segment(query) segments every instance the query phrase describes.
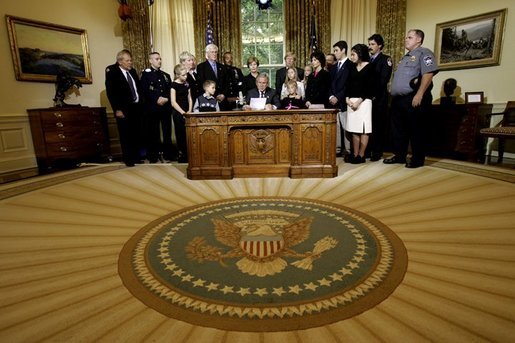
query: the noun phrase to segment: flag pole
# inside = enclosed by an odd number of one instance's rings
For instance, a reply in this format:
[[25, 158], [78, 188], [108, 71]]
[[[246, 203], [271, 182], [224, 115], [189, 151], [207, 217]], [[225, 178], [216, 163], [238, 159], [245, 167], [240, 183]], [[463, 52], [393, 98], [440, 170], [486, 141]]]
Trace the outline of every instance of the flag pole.
[[212, 8], [214, 1], [215, 0], [206, 0], [207, 10], [207, 18], [206, 31], [206, 35], [205, 39], [206, 39], [205, 45], [207, 46], [209, 44], [214, 43], [214, 34], [212, 18]]

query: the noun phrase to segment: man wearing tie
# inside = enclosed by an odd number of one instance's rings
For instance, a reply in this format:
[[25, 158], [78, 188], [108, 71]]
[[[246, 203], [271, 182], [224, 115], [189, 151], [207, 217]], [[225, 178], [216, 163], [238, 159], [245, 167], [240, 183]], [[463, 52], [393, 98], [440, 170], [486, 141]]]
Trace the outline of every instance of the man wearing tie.
[[345, 139], [344, 125], [346, 120], [346, 99], [345, 97], [346, 83], [352, 64], [352, 63], [347, 57], [347, 52], [348, 46], [346, 41], [338, 41], [333, 46], [333, 52], [336, 57], [335, 63], [329, 71], [331, 79], [331, 84], [329, 98], [329, 104], [335, 108], [340, 109], [337, 118], [338, 125], [337, 134], [337, 153], [344, 155], [344, 151], [346, 146], [350, 147], [350, 141]]
[[[249, 90], [246, 97], [246, 103], [249, 104], [252, 98], [266, 98], [265, 106], [264, 110], [269, 110], [276, 109], [280, 107], [280, 102], [279, 97], [274, 89], [269, 87], [269, 78], [267, 74], [263, 73], [257, 76], [256, 81], [256, 88]], [[248, 110], [251, 109], [249, 105], [245, 105], [244, 108]]]
[[227, 100], [227, 71], [224, 65], [217, 62], [218, 48], [215, 44], [208, 44], [205, 49], [206, 57], [206, 61], [198, 64], [197, 68], [198, 78], [201, 85], [208, 80], [216, 81], [216, 89], [215, 96], [220, 105], [221, 110], [231, 110]]
[[117, 54], [117, 62], [107, 67], [105, 71], [105, 77], [106, 93], [116, 118], [124, 164], [131, 167], [140, 161], [139, 150], [141, 143], [141, 131], [142, 111], [140, 90], [139, 78], [136, 72], [132, 67], [132, 56], [130, 51], [124, 49]]

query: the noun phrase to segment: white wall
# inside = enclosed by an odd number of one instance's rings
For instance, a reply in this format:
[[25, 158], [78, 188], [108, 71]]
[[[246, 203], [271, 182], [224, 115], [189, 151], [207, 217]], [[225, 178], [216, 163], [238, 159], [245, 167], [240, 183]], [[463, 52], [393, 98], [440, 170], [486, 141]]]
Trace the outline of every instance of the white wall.
[[508, 8], [503, 43], [501, 54], [500, 66], [446, 71], [442, 71], [435, 76], [433, 94], [434, 99], [439, 98], [441, 87], [446, 78], [456, 78], [464, 96], [464, 92], [483, 91], [487, 103], [500, 104], [510, 100], [515, 100], [515, 91], [511, 81], [515, 76], [515, 30], [515, 0], [496, 0], [492, 1], [476, 0], [460, 0], [456, 1], [442, 0], [432, 0], [429, 5], [428, 2], [416, 0], [407, 0], [407, 29], [416, 28], [422, 29], [426, 35], [424, 46], [434, 51], [435, 45], [436, 24], [477, 15], [501, 9]]

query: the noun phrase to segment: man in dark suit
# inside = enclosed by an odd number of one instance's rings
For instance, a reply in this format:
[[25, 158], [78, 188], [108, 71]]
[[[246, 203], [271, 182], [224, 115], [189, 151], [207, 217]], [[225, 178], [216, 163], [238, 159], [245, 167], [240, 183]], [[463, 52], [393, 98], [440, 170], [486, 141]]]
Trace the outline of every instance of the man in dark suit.
[[280, 100], [275, 90], [269, 87], [269, 79], [268, 75], [263, 73], [258, 75], [256, 79], [256, 88], [252, 89], [247, 92], [246, 101], [247, 105], [244, 106], [244, 109], [251, 109], [250, 105], [249, 105], [252, 98], [266, 98], [265, 110], [270, 110], [280, 108]]
[[292, 52], [286, 52], [284, 59], [285, 61], [285, 66], [277, 70], [276, 74], [275, 87], [276, 91], [279, 96], [283, 85], [286, 79], [287, 69], [290, 68], [296, 68], [298, 76], [299, 81], [303, 80], [304, 76], [304, 69], [295, 66], [296, 60], [296, 55]]
[[388, 122], [387, 118], [388, 96], [388, 83], [392, 74], [392, 61], [390, 56], [383, 54], [382, 50], [384, 46], [384, 40], [382, 36], [377, 33], [368, 38], [368, 46], [371, 57], [371, 63], [376, 75], [376, 92], [373, 100], [372, 115], [372, 132], [368, 146], [370, 150], [370, 161], [377, 161], [382, 158]]
[[141, 91], [145, 98], [144, 105], [148, 128], [148, 138], [149, 148], [147, 156], [150, 163], [156, 163], [158, 159], [164, 162], [175, 159], [172, 141], [172, 126], [171, 122], [172, 108], [170, 102], [172, 80], [169, 74], [160, 69], [162, 62], [160, 54], [156, 52], [149, 53], [149, 62], [151, 67], [144, 70], [141, 77]]
[[345, 134], [344, 127], [346, 119], [346, 114], [347, 108], [345, 99], [346, 83], [353, 63], [347, 58], [347, 52], [348, 46], [346, 41], [338, 41], [333, 46], [333, 52], [336, 58], [335, 64], [330, 68], [331, 83], [329, 99], [329, 104], [334, 108], [340, 109], [337, 118], [338, 118], [337, 141], [337, 153], [344, 155], [345, 146], [350, 146], [350, 140], [345, 145]]
[[203, 62], [197, 65], [197, 72], [200, 85], [201, 84], [208, 80], [216, 81], [216, 89], [215, 96], [220, 105], [220, 110], [230, 110], [230, 106], [227, 100], [227, 70], [225, 66], [217, 62], [218, 52], [218, 47], [214, 44], [208, 44], [205, 49], [206, 55], [206, 61]]
[[141, 145], [142, 96], [139, 91], [140, 87], [138, 74], [132, 67], [132, 57], [131, 52], [125, 49], [117, 53], [117, 62], [107, 67], [105, 71], [105, 82], [107, 95], [115, 116], [117, 124], [124, 162], [127, 166], [131, 167], [140, 162], [139, 149]]

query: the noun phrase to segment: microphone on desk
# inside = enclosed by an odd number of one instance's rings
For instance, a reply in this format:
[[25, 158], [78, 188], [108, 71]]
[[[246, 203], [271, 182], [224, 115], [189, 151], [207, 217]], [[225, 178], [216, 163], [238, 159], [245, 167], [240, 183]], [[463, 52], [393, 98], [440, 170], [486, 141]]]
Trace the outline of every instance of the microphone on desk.
[[239, 91], [238, 100], [238, 101], [240, 105], [244, 105], [245, 103], [245, 99], [244, 99], [242, 91]]

